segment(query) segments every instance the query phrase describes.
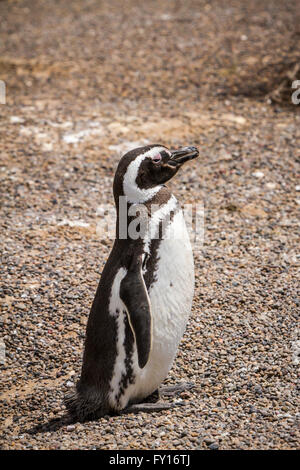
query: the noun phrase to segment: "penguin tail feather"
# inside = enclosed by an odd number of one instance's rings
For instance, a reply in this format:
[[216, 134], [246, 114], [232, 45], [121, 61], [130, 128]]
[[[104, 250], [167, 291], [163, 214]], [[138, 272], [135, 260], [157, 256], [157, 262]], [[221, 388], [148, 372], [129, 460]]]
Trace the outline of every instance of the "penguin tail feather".
[[103, 397], [99, 393], [91, 392], [92, 391], [83, 393], [76, 390], [66, 395], [64, 399], [64, 403], [68, 411], [72, 418], [76, 419], [82, 422], [95, 419], [103, 416], [108, 413], [109, 409], [107, 405], [105, 407]]

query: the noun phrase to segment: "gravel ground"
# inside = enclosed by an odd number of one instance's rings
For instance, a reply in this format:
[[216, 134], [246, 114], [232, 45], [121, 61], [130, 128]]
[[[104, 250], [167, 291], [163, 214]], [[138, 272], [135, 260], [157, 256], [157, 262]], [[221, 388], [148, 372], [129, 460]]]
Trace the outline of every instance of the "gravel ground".
[[[230, 1], [139, 2], [53, 1], [0, 1], [0, 77], [7, 85], [7, 105], [0, 105], [1, 244], [2, 258], [0, 295], [2, 339], [0, 343], [2, 449], [299, 449], [299, 386], [297, 382], [300, 360], [299, 296], [299, 255], [297, 249], [299, 226], [299, 109], [273, 106], [265, 102], [225, 94], [227, 79], [250, 63], [274, 53], [286, 34], [297, 2], [261, 1], [246, 2]], [[103, 208], [112, 203], [112, 180], [119, 157], [130, 145], [159, 142], [171, 147], [189, 144], [199, 146], [201, 157], [183, 169], [169, 185], [182, 203], [204, 204], [205, 234], [203, 246], [195, 246], [196, 289], [191, 318], [177, 357], [165, 384], [193, 381], [196, 388], [181, 395], [185, 405], [160, 413], [107, 417], [83, 424], [59, 425], [65, 411], [61, 400], [80, 372], [85, 326], [98, 281], [112, 244], [111, 237], [99, 234], [105, 218]], [[46, 424], [58, 418], [57, 424], [50, 429]]]

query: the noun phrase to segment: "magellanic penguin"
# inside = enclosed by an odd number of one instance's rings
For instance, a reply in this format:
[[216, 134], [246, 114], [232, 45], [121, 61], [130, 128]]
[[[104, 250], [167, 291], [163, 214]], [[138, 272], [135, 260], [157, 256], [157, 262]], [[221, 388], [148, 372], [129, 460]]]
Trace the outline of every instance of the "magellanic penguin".
[[[102, 273], [88, 319], [81, 376], [74, 393], [66, 397], [66, 405], [72, 416], [81, 421], [100, 417], [111, 412], [119, 412], [129, 405], [140, 402], [156, 391], [170, 370], [190, 314], [194, 290], [194, 265], [191, 245], [179, 203], [164, 184], [173, 177], [184, 163], [198, 156], [198, 150], [194, 147], [187, 147], [172, 151], [162, 145], [150, 145], [129, 151], [121, 159], [116, 170], [113, 187], [117, 214], [116, 237], [113, 247]], [[134, 227], [135, 221], [139, 219], [140, 236], [130, 234], [130, 223]], [[124, 206], [121, 212], [121, 204], [125, 202], [125, 219]]]

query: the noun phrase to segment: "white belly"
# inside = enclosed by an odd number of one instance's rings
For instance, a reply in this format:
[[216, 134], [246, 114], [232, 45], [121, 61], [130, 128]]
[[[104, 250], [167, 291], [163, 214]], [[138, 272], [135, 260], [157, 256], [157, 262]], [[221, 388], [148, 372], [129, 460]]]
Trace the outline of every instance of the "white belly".
[[[190, 314], [194, 291], [194, 267], [192, 250], [182, 212], [178, 211], [165, 234], [165, 239], [161, 241], [158, 251], [158, 264], [156, 272], [156, 280], [149, 289], [149, 295], [151, 307], [153, 329], [152, 336], [152, 346], [148, 362], [143, 369], [139, 369], [136, 347], [133, 356], [133, 369], [135, 376], [135, 381], [127, 387], [118, 404], [114, 398], [118, 383], [125, 366], [124, 362], [125, 354], [123, 343], [124, 333], [124, 322], [121, 314], [118, 319], [119, 338], [118, 351], [119, 359], [116, 364], [111, 386], [113, 391], [110, 396], [110, 402], [113, 407], [123, 408], [131, 401], [144, 398], [154, 392], [166, 377], [171, 367]], [[121, 280], [125, 273], [121, 270], [114, 283], [117, 292]], [[174, 228], [176, 233], [174, 239], [170, 233]], [[110, 307], [115, 311], [117, 306]], [[122, 302], [119, 298], [120, 306], [122, 308]]]
[[152, 285], [149, 291], [151, 306], [153, 326], [153, 332], [152, 347], [148, 363], [137, 375], [134, 393], [140, 398], [146, 397], [158, 388], [160, 384], [166, 377], [171, 367], [177, 351], [179, 343], [182, 337], [190, 314], [194, 291], [194, 267], [192, 250], [181, 210], [174, 217], [173, 222], [170, 226], [170, 230], [179, 228], [181, 231], [179, 239], [168, 239], [168, 232], [166, 235], [166, 239], [162, 240], [158, 252], [159, 261], [156, 276], [156, 280]]

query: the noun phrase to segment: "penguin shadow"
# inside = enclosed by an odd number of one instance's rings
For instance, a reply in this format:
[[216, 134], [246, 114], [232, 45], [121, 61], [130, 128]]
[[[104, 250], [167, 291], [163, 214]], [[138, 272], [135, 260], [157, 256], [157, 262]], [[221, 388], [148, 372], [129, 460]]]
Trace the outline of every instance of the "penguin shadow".
[[25, 434], [26, 433], [32, 435], [48, 432], [54, 432], [66, 426], [72, 424], [74, 424], [79, 421], [69, 416], [70, 415], [66, 413], [62, 416], [57, 418], [53, 418], [51, 419], [47, 422], [38, 424], [28, 429], [20, 431], [21, 432]]
[[87, 417], [84, 419], [80, 419], [76, 417], [71, 415], [67, 412], [59, 418], [53, 418], [46, 422], [35, 425], [28, 429], [24, 429], [20, 431], [20, 433], [33, 435], [43, 433], [50, 432], [54, 432], [59, 430], [70, 425], [74, 425], [78, 423], [84, 423], [97, 421], [101, 418], [110, 418], [118, 415], [112, 413], [108, 415], [102, 416], [104, 415], [98, 416], [96, 415]]
[[93, 422], [97, 421], [101, 418], [109, 419], [115, 416], [119, 416], [121, 414], [111, 412], [105, 415], [102, 414], [97, 416], [97, 412], [88, 416], [83, 419], [79, 419], [77, 416], [73, 415], [66, 411], [61, 417], [53, 418], [46, 422], [37, 424], [32, 427], [28, 429], [24, 429], [19, 432], [26, 433], [31, 435], [49, 432], [54, 432], [59, 430], [70, 425], [74, 425], [78, 423], [82, 423]]
[[185, 406], [187, 402], [183, 401], [170, 402], [163, 399], [166, 397], [174, 397], [179, 393], [190, 390], [195, 387], [195, 384], [188, 382], [166, 387], [162, 386], [147, 398], [145, 402], [141, 403], [135, 403], [128, 406], [124, 409], [118, 412], [114, 412], [112, 411], [104, 415], [100, 416], [96, 413], [84, 419], [79, 419], [68, 412], [64, 413], [61, 417], [53, 418], [45, 423], [38, 424], [29, 429], [21, 431], [24, 433], [31, 434], [31, 435], [48, 432], [55, 432], [62, 428], [73, 424], [90, 422], [99, 420], [101, 418], [111, 419], [122, 415], [131, 414], [136, 414], [142, 412], [150, 413], [153, 412], [159, 412], [177, 407], [178, 406]]

